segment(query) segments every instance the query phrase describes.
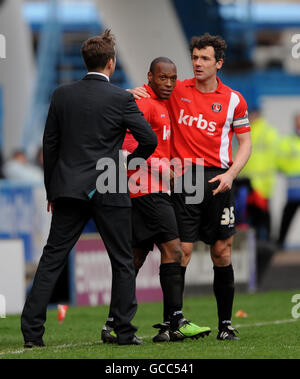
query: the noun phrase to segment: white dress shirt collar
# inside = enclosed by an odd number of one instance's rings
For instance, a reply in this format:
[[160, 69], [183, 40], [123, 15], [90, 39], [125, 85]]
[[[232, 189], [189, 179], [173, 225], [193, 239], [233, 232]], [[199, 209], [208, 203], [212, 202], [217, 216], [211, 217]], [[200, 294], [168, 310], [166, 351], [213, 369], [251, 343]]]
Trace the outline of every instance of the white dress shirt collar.
[[87, 76], [88, 75], [99, 75], [105, 77], [108, 81], [109, 83], [110, 80], [108, 76], [102, 73], [96, 72], [88, 72]]

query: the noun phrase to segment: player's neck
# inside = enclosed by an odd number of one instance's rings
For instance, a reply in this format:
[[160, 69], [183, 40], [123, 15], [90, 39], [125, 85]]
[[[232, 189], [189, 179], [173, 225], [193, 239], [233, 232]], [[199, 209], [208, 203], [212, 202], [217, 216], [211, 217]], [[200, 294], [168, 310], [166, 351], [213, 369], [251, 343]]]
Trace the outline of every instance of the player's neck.
[[215, 92], [218, 86], [218, 82], [216, 76], [212, 77], [202, 81], [196, 79], [196, 87], [200, 92], [204, 93], [208, 93]]

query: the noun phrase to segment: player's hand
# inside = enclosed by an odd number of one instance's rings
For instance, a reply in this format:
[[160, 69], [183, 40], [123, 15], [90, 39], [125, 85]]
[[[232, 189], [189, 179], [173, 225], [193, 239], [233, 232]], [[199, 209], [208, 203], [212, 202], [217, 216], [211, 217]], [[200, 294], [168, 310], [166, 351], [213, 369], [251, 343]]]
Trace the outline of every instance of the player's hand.
[[160, 180], [165, 183], [168, 187], [170, 191], [173, 191], [174, 189], [175, 178], [175, 174], [173, 170], [170, 168], [168, 169], [164, 169], [160, 175]]
[[223, 193], [228, 191], [231, 190], [233, 181], [234, 180], [233, 176], [228, 173], [223, 173], [225, 174], [218, 175], [209, 181], [209, 183], [213, 183], [219, 181], [219, 185], [214, 191], [213, 189], [213, 194], [214, 196], [218, 194], [219, 193]]
[[149, 98], [150, 96], [150, 95], [144, 87], [137, 87], [133, 89], [127, 89], [128, 92], [132, 93], [135, 99], [139, 100], [143, 98]]
[[50, 210], [53, 215], [54, 203], [50, 202], [49, 202], [47, 204], [47, 212], [50, 212]]
[[173, 170], [170, 170], [170, 190], [172, 191], [174, 190], [175, 182], [175, 174]]
[[169, 172], [170, 190], [173, 192], [175, 184], [175, 174], [173, 170], [171, 168]]

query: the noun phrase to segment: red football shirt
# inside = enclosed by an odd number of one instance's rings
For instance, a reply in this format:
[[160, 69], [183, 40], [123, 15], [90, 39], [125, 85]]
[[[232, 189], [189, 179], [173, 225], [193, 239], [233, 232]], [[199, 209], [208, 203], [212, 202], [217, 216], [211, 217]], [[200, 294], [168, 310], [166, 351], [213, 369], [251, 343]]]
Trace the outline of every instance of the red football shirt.
[[[129, 179], [129, 189], [130, 197], [132, 198], [145, 195], [150, 193], [163, 192], [168, 192], [168, 185], [162, 180], [161, 173], [165, 170], [169, 168], [168, 160], [170, 160], [170, 142], [171, 128], [169, 115], [165, 100], [158, 98], [154, 91], [148, 85], [144, 85], [144, 87], [150, 95], [150, 98], [135, 100], [139, 108], [143, 113], [145, 118], [151, 124], [153, 131], [157, 134], [158, 144], [154, 153], [148, 158], [147, 163], [149, 166], [135, 170], [131, 170], [127, 172]], [[136, 148], [138, 143], [128, 129], [126, 135], [122, 148], [130, 153], [132, 153]], [[161, 160], [164, 157], [167, 161]]]
[[197, 158], [203, 158], [205, 166], [228, 168], [232, 165], [232, 148], [231, 144], [233, 133], [245, 133], [250, 131], [250, 126], [248, 118], [247, 105], [241, 94], [225, 85], [217, 78], [218, 82], [218, 86], [215, 92], [211, 93], [202, 93], [195, 87], [196, 79], [194, 78], [178, 82], [170, 98], [167, 102], [172, 125], [171, 154], [172, 158], [180, 158], [182, 162], [189, 157], [194, 164]]

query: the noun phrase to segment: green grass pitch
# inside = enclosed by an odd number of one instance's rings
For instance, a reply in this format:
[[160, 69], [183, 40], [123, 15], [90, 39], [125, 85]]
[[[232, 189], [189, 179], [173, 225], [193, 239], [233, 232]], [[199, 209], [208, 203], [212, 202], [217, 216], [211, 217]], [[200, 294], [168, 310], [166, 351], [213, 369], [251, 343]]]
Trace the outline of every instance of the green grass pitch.
[[[73, 307], [68, 310], [66, 320], [61, 324], [57, 323], [57, 310], [49, 310], [44, 339], [47, 347], [42, 349], [24, 350], [22, 336], [20, 330], [20, 316], [9, 316], [5, 319], [0, 319], [0, 359], [124, 359], [216, 359], [239, 358], [247, 359], [256, 358], [300, 358], [300, 319], [293, 319], [291, 312], [294, 305], [291, 301], [292, 296], [300, 291], [274, 292], [236, 295], [234, 304], [233, 325], [239, 329], [241, 341], [216, 341], [217, 330], [216, 303], [213, 296], [202, 296], [198, 298], [186, 298], [184, 304], [184, 315], [193, 322], [213, 328], [210, 336], [200, 340], [186, 340], [182, 342], [153, 344], [152, 339], [155, 332], [151, 325], [161, 321], [161, 303], [140, 304], [138, 311], [133, 323], [139, 327], [138, 334], [148, 344], [141, 346], [120, 346], [103, 344], [100, 340], [100, 330], [106, 319], [108, 306], [92, 307]], [[240, 308], [248, 314], [248, 318], [236, 318], [235, 314]]]

